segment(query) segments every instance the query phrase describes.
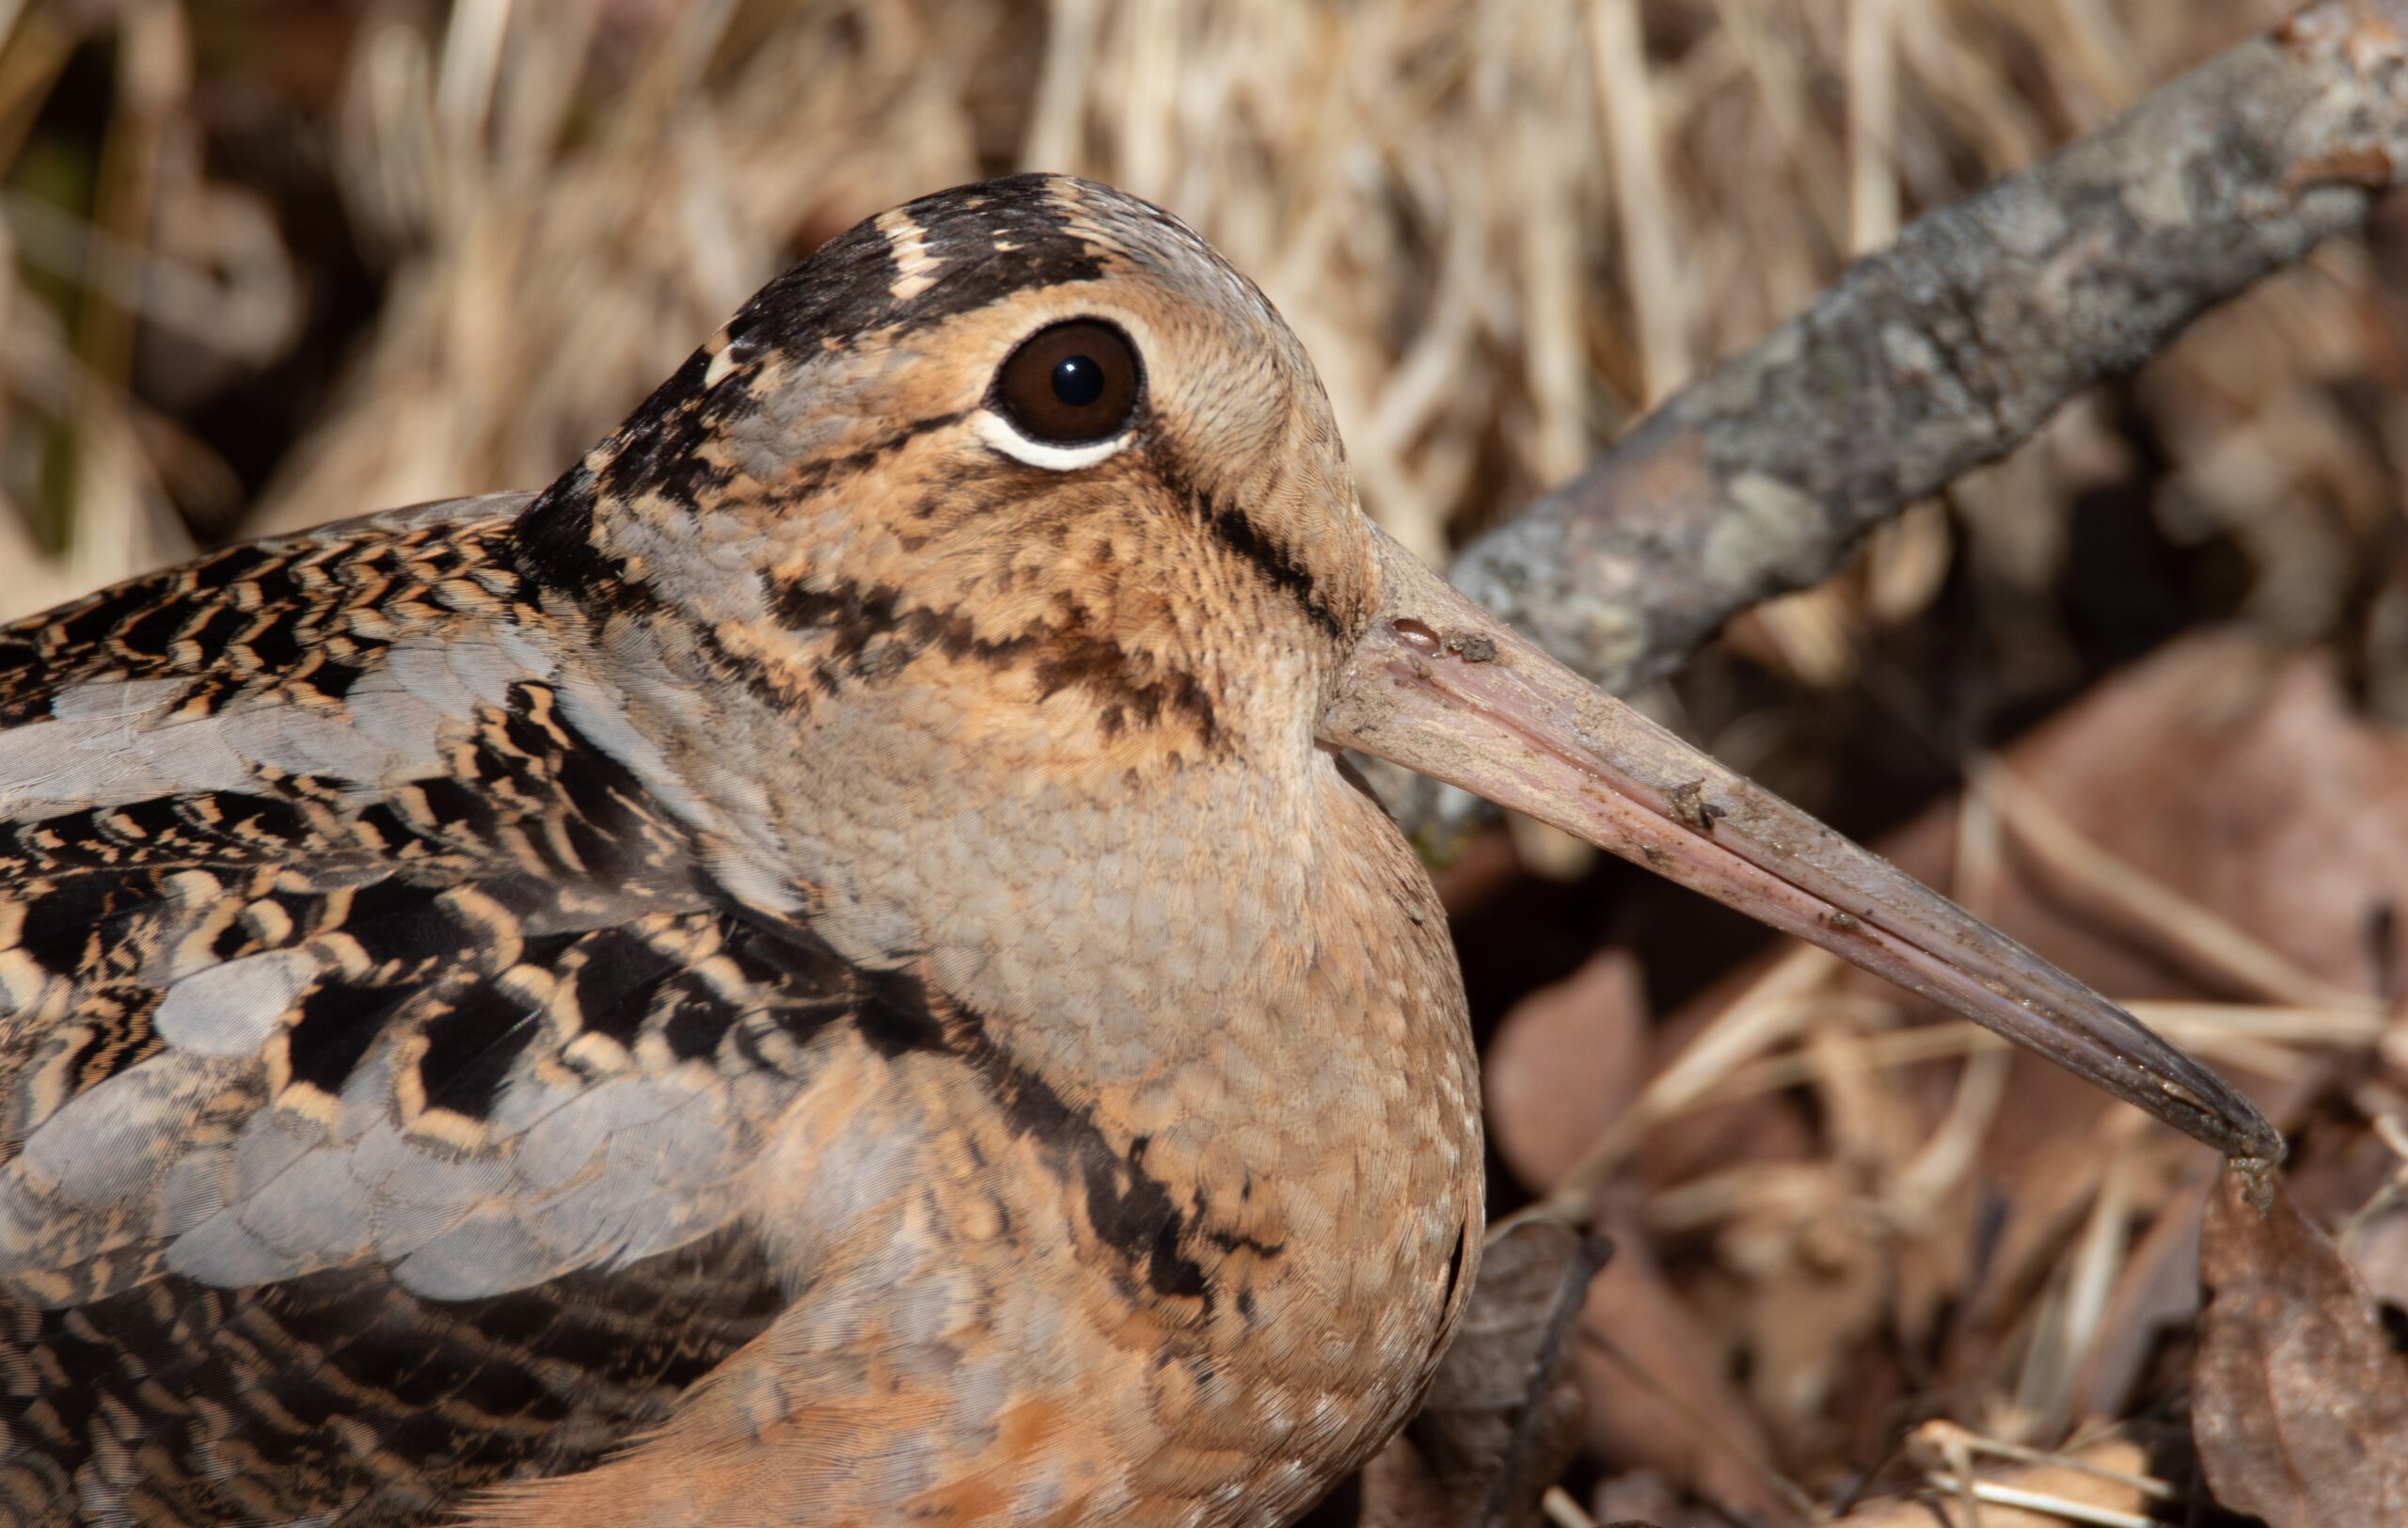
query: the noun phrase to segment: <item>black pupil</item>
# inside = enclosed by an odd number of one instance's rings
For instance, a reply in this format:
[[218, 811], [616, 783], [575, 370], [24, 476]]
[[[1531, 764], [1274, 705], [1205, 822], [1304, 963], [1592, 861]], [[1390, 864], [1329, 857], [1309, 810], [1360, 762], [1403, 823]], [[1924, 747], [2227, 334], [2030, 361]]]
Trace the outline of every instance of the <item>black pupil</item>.
[[1073, 355], [1059, 361], [1053, 370], [1051, 383], [1054, 397], [1066, 406], [1084, 408], [1096, 403], [1106, 390], [1103, 369], [1093, 358], [1085, 355]]

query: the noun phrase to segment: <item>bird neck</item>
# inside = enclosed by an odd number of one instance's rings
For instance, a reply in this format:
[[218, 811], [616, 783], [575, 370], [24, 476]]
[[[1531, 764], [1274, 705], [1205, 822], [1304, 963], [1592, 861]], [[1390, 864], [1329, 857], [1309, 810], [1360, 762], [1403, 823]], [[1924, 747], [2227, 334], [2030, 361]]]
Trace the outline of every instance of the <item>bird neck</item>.
[[1092, 751], [990, 730], [977, 745], [940, 749], [920, 741], [979, 724], [975, 705], [920, 691], [883, 706], [824, 717], [808, 752], [830, 759], [879, 760], [875, 781], [851, 773], [838, 801], [823, 798], [790, 817], [786, 836], [815, 889], [816, 921], [849, 958], [869, 963], [908, 954], [934, 987], [979, 1013], [997, 1038], [1034, 1065], [1065, 1067], [1102, 1086], [1180, 1059], [1214, 1027], [1297, 1009], [1322, 936], [1318, 900], [1348, 901], [1346, 885], [1331, 884], [1325, 796], [1338, 782], [1333, 762], [1302, 740], [1277, 757], [1222, 751], [1211, 758], [1167, 760], [1139, 749]]

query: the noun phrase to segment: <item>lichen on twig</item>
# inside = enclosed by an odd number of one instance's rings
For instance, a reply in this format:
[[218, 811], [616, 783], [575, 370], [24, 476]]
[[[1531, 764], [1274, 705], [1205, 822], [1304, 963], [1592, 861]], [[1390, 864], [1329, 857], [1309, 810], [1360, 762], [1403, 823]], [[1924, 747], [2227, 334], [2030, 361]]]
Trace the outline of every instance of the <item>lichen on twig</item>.
[[1833, 572], [1868, 531], [2025, 439], [2082, 389], [2141, 365], [2200, 313], [2359, 223], [2408, 164], [2408, 2], [2326, 0], [2151, 94], [2097, 133], [1964, 200], [1913, 221], [1892, 247], [1861, 260], [1804, 311], [1670, 399], [1579, 475], [1465, 547], [1449, 570], [1460, 586], [1608, 688], [1625, 692], [1671, 670], [1736, 611]]

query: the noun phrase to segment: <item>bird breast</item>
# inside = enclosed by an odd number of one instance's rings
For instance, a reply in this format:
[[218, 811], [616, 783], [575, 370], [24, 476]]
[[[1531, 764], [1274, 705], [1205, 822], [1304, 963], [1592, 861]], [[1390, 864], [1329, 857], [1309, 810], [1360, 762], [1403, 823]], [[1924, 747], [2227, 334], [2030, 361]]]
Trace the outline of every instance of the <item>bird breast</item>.
[[[1079, 770], [985, 769], [976, 754], [934, 745], [955, 724], [917, 691], [907, 707], [827, 708], [807, 735], [882, 766], [840, 776], [771, 769], [766, 793], [784, 810], [796, 915], [886, 994], [818, 1051], [810, 1087], [752, 1169], [753, 1217], [800, 1297], [758, 1344], [690, 1396], [668, 1433], [616, 1465], [550, 1486], [545, 1510], [603, 1515], [667, 1489], [696, 1521], [751, 1521], [771, 1472], [738, 1466], [709, 1480], [648, 1472], [647, 1449], [679, 1459], [875, 1457], [837, 1475], [867, 1504], [908, 1496], [911, 1478], [1009, 1480], [1009, 1499], [972, 1504], [964, 1520], [1025, 1523], [1274, 1521], [1301, 1507], [1385, 1438], [1412, 1406], [1451, 1331], [1475, 1271], [1482, 1217], [1478, 1094], [1461, 979], [1433, 886], [1383, 811], [1316, 751], [1291, 771], [1194, 769], [1115, 778], [1101, 791]], [[843, 1406], [869, 1361], [926, 1408], [922, 1425], [857, 1439]], [[735, 723], [718, 733], [721, 756], [806, 759], [811, 753], [750, 746]], [[800, 1520], [832, 1520], [837, 1504], [819, 1495], [791, 1504]], [[992, 1472], [961, 1468], [1002, 1438], [1015, 1440]]]

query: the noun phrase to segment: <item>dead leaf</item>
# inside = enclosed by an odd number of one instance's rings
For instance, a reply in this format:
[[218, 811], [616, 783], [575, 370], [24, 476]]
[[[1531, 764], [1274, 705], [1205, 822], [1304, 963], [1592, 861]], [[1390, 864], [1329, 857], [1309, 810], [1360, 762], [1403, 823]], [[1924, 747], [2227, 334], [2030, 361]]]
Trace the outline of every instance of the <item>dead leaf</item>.
[[1797, 1515], [1768, 1481], [1772, 1449], [1756, 1416], [1728, 1379], [1719, 1352], [1703, 1333], [1692, 1311], [1670, 1287], [1629, 1205], [1608, 1198], [1599, 1218], [1616, 1246], [1614, 1261], [1591, 1283], [1581, 1323], [1583, 1338], [1577, 1359], [1581, 1388], [1589, 1402], [1591, 1447], [1616, 1466], [1649, 1470], [1750, 1521], [1789, 1521]]
[[2261, 1516], [2271, 1528], [2354, 1528], [2408, 1521], [2408, 1365], [2390, 1347], [2371, 1297], [2324, 1234], [2301, 1215], [2277, 1179], [2263, 1211], [2250, 1204], [2241, 1175], [2227, 1172], [2210, 1203], [2202, 1233], [2201, 1271], [2207, 1293], [2192, 1407], [2193, 1429], [2210, 1491], [2226, 1507]]
[[[2201, 636], [2175, 645], [2055, 718], [2015, 750], [2014, 773], [2094, 845], [2265, 945], [2304, 971], [2348, 991], [2365, 992], [2369, 979], [2368, 920], [2381, 907], [2408, 905], [2408, 865], [2394, 851], [2408, 824], [2408, 737], [2367, 723], [2355, 710], [2337, 662], [2324, 656], [2292, 656], [2274, 661], [2233, 636]], [[2182, 954], [2103, 910], [2087, 908], [2078, 889], [2043, 876], [2052, 923], [2092, 923], [2092, 935], [2134, 937], [2188, 972]], [[2110, 984], [2119, 996], [2153, 995], [2137, 981]]]
[[1878, 1430], [1858, 1414], [1870, 1406], [1878, 1416], [1897, 1404], [1893, 1382], [1875, 1355], [1893, 1288], [1893, 1249], [1873, 1225], [1827, 1210], [1760, 1230], [1757, 1253], [1750, 1259], [1746, 1325], [1751, 1363], [1746, 1391], [1782, 1457], [1845, 1456], [1849, 1438]]
[[1543, 1193], [1579, 1159], [1605, 1125], [1626, 1110], [1644, 1079], [1648, 1064], [1649, 1013], [1640, 964], [1627, 951], [1608, 948], [1564, 980], [1531, 994], [1513, 1007], [1492, 1043], [1482, 1068], [1488, 1118], [1497, 1152], [1524, 1184]]
[[2382, 1302], [2408, 1309], [2408, 1204], [2396, 1204], [2353, 1226], [2344, 1242], [2344, 1250], [2353, 1269], [2365, 1280], [2373, 1297]]
[[1416, 1418], [1364, 1469], [1361, 1528], [1516, 1528], [1539, 1520], [1541, 1498], [1560, 1475], [1582, 1437], [1580, 1393], [1568, 1373], [1574, 1325], [1590, 1281], [1608, 1257], [1608, 1244], [1555, 1220], [1532, 1219], [1513, 1226], [1487, 1248], [1460, 1329]]

